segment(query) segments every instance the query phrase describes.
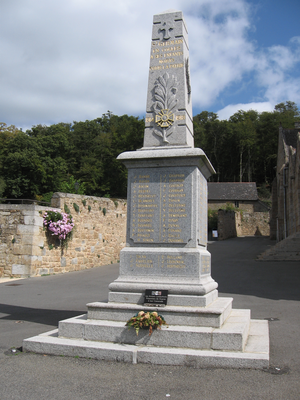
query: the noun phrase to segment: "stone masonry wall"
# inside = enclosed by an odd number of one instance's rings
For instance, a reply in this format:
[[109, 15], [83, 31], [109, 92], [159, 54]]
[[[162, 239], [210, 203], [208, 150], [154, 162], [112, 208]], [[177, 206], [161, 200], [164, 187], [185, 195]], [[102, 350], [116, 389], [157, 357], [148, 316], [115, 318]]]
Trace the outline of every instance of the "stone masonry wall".
[[[208, 208], [212, 210], [217, 210], [221, 209], [225, 210], [228, 205], [232, 206], [234, 209], [235, 205], [235, 202], [228, 201], [226, 202], [218, 201], [212, 202], [211, 200], [208, 204]], [[249, 212], [253, 212], [254, 210], [254, 204], [241, 201], [239, 203], [239, 207], [244, 211]]]
[[[125, 246], [127, 210], [126, 201], [118, 199], [112, 200], [112, 199], [62, 193], [55, 193], [51, 201], [52, 206], [64, 210], [65, 205], [69, 208], [73, 217], [75, 224], [75, 231], [67, 249], [61, 258], [61, 265], [52, 272], [65, 272], [86, 269], [118, 262], [121, 249]], [[51, 269], [51, 254], [49, 254], [45, 261], [43, 267]], [[74, 203], [79, 207], [79, 213], [74, 210]]]
[[[8, 204], [0, 205], [0, 277], [18, 276], [22, 277], [56, 273], [62, 273], [76, 270], [80, 270], [118, 262], [120, 250], [125, 246], [126, 218], [126, 202], [122, 200], [117, 200], [61, 193], [55, 193], [52, 199], [52, 207], [43, 207], [35, 205], [14, 205]], [[43, 214], [46, 210], [53, 209], [64, 212], [65, 204], [70, 210], [75, 223], [75, 231], [67, 249], [62, 252], [60, 247], [50, 249], [43, 226]], [[73, 203], [78, 205], [79, 212], [75, 211]]]
[[270, 236], [270, 227], [269, 223], [270, 219], [270, 215], [269, 212], [262, 212], [248, 213], [244, 212], [241, 216], [241, 220], [242, 236]]
[[219, 210], [218, 213], [218, 240], [225, 240], [231, 238], [237, 237], [237, 230], [235, 218], [236, 214], [234, 211]]
[[276, 183], [273, 183], [272, 204], [272, 219], [271, 224], [272, 226], [271, 237], [280, 241], [300, 231], [300, 122], [295, 123], [295, 129], [287, 129], [279, 128], [279, 134]]
[[[0, 204], [0, 277], [20, 277], [67, 272], [86, 269], [118, 262], [121, 249], [125, 246], [127, 210], [126, 201], [62, 193], [55, 193], [52, 199], [51, 207], [43, 207], [35, 205], [22, 205]], [[228, 211], [220, 210], [219, 215], [218, 232], [219, 240], [224, 240], [231, 237], [262, 234], [269, 236], [269, 214], [260, 212], [254, 213]], [[75, 231], [67, 249], [62, 252], [60, 247], [50, 249], [43, 226], [43, 214], [46, 210], [53, 209], [64, 212], [65, 206], [69, 208], [75, 223]], [[79, 213], [74, 210], [74, 203], [79, 207]]]
[[42, 231], [42, 218], [40, 212], [46, 211], [44, 207], [33, 205], [22, 205], [0, 204], [0, 277], [21, 276], [31, 276], [31, 268], [33, 264], [42, 263], [42, 250], [44, 246], [44, 234]]
[[269, 236], [270, 232], [269, 219], [270, 219], [269, 212], [257, 212], [251, 213], [220, 210], [218, 212], [218, 240], [224, 240], [235, 237], [248, 236]]

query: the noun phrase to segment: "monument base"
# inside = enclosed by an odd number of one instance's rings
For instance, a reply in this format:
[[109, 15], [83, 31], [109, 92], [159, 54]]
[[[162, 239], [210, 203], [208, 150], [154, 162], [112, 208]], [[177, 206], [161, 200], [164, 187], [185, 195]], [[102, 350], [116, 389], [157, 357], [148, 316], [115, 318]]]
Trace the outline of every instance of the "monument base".
[[[101, 360], [121, 361], [135, 363], [146, 363], [166, 365], [183, 365], [197, 368], [212, 367], [251, 368], [261, 369], [269, 367], [269, 342], [268, 321], [250, 320], [250, 310], [232, 310], [232, 298], [217, 298], [206, 307], [169, 305], [165, 307], [144, 307], [138, 304], [126, 303], [103, 303], [97, 302], [88, 304], [88, 314], [60, 321], [58, 329], [24, 340], [22, 350], [45, 354], [86, 357]], [[163, 315], [168, 325], [162, 326], [160, 330], [154, 330], [150, 337], [148, 330], [140, 330], [137, 337], [134, 329], [125, 326], [126, 321], [142, 309], [149, 311], [156, 311]]]

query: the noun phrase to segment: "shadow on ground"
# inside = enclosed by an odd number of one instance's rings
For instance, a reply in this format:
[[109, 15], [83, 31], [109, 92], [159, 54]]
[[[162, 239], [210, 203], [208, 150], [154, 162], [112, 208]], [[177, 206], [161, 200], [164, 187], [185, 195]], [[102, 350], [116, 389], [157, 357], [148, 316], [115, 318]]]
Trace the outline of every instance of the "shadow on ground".
[[57, 326], [60, 320], [69, 318], [77, 316], [83, 313], [80, 311], [56, 310], [46, 309], [30, 308], [26, 307], [9, 305], [5, 304], [0, 304], [0, 315], [5, 314], [4, 316], [0, 316], [0, 320], [20, 321], [24, 321], [41, 324], [53, 326]]
[[261, 237], [247, 238], [237, 238], [211, 243], [208, 247], [212, 260], [212, 277], [219, 283], [219, 291], [223, 293], [248, 295], [277, 300], [300, 300], [300, 267], [299, 262], [287, 261], [257, 261], [257, 256], [275, 243], [267, 238]]

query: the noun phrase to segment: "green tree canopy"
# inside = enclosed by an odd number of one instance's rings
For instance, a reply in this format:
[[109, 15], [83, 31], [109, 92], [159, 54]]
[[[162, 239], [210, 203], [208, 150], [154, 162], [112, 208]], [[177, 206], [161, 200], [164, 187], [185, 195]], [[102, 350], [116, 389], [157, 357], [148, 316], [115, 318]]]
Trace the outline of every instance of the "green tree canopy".
[[[143, 146], [144, 120], [129, 115], [117, 116], [110, 111], [100, 117], [90, 121], [67, 123], [60, 123], [48, 126], [37, 125], [23, 133], [13, 125], [9, 126], [0, 122], [0, 195], [9, 198], [25, 198], [49, 200], [54, 191], [75, 191], [75, 181], [80, 183], [80, 193], [97, 196], [126, 197], [127, 185], [127, 171], [123, 164], [116, 159], [119, 154], [125, 151], [133, 151]], [[228, 121], [220, 121], [216, 113], [204, 111], [194, 117], [194, 135], [195, 147], [203, 148], [217, 173], [210, 178], [214, 181], [255, 181], [259, 185], [269, 186], [275, 176], [278, 140], [278, 130], [280, 123], [287, 128], [293, 128], [295, 123], [300, 117], [299, 111], [295, 103], [289, 101], [276, 105], [274, 111], [259, 113], [253, 110], [247, 111], [240, 110], [231, 116]]]

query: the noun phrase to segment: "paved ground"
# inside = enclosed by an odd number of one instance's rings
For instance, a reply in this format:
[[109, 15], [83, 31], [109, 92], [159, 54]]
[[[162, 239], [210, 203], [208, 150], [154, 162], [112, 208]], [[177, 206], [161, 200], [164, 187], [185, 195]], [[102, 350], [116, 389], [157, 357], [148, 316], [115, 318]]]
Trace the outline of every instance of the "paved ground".
[[[251, 308], [253, 319], [270, 319], [271, 368], [267, 371], [219, 369], [194, 369], [186, 367], [174, 367], [116, 363], [74, 358], [47, 356], [19, 352], [23, 339], [56, 328], [59, 320], [86, 312], [85, 304], [94, 301], [103, 301], [107, 299], [108, 284], [118, 276], [118, 265], [111, 265], [90, 270], [59, 275], [19, 280], [0, 281], [0, 400], [41, 400], [45, 399], [82, 400], [106, 399], [155, 400], [167, 398], [185, 400], [251, 399], [290, 400], [300, 400], [300, 267], [299, 262], [271, 262], [255, 261], [256, 256], [274, 243], [265, 238], [234, 238], [223, 242], [215, 242], [209, 245], [209, 250], [212, 254], [212, 275], [219, 284], [220, 295], [234, 297], [233, 308]], [[10, 349], [14, 347], [18, 350], [14, 354]]]

